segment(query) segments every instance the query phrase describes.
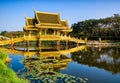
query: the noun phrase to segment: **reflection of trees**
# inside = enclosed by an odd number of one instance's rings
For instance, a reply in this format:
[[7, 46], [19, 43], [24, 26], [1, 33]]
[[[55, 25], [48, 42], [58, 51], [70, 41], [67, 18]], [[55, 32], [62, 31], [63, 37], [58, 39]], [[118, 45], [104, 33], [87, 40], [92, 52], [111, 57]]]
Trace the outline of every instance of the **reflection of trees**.
[[105, 69], [105, 70], [110, 71], [113, 73], [119, 73], [120, 71], [120, 55], [119, 57], [120, 52], [120, 48], [113, 48], [107, 47], [109, 48], [102, 48], [100, 52], [97, 48], [88, 48], [88, 50], [86, 51], [81, 51], [73, 53], [72, 54], [72, 58], [73, 60], [78, 62], [79, 63], [85, 64], [90, 66], [94, 66]]
[[77, 82], [79, 83], [86, 82], [85, 79], [84, 79], [77, 77], [65, 74], [59, 73], [61, 69], [65, 69], [68, 63], [69, 62], [72, 60], [64, 55], [52, 56], [47, 56], [43, 55], [45, 56], [40, 55], [40, 57], [36, 56], [31, 57], [27, 57], [24, 59], [24, 63], [26, 68], [26, 72], [21, 74], [19, 73], [20, 76], [27, 78], [31, 80], [31, 82], [46, 83], [62, 83], [60, 82], [69, 83], [67, 82], [73, 83], [77, 83]]

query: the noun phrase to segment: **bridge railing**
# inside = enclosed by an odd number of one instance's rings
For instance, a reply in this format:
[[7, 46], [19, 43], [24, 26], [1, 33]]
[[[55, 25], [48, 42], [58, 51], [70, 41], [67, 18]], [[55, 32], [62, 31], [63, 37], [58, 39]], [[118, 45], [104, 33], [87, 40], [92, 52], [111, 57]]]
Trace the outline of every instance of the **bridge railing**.
[[[67, 40], [80, 43], [85, 43], [86, 41], [80, 38], [81, 39], [73, 38], [75, 37], [66, 36], [60, 35], [62, 36], [56, 35], [41, 35], [40, 37], [41, 41], [42, 39], [45, 40]], [[24, 35], [23, 37], [17, 38], [12, 38], [8, 40], [6, 40], [0, 41], [0, 45], [11, 44], [13, 41], [13, 43], [23, 41], [32, 40], [36, 40], [39, 38], [37, 36], [31, 35], [27, 35], [29, 36]]]

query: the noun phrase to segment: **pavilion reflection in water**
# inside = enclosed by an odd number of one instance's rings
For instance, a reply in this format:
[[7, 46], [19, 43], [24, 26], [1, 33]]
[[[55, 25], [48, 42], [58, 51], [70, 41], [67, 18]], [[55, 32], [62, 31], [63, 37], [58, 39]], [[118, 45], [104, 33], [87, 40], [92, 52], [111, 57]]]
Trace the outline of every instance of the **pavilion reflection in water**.
[[33, 80], [33, 82], [40, 80], [40, 81], [45, 82], [51, 81], [52, 82], [50, 83], [55, 82], [58, 80], [59, 77], [61, 79], [62, 77], [62, 79], [66, 77], [68, 77], [68, 75], [62, 74], [60, 72], [61, 69], [65, 69], [67, 66], [68, 62], [72, 61], [71, 60], [70, 58], [66, 57], [66, 55], [60, 55], [60, 54], [56, 56], [54, 56], [54, 54], [50, 56], [45, 55], [47, 56], [42, 55], [39, 57], [35, 56], [27, 57], [24, 59], [24, 64], [27, 70], [25, 76], [25, 77], [29, 77], [30, 76]]
[[[8, 53], [15, 54], [22, 54], [24, 55], [24, 59], [23, 61], [25, 68], [24, 70], [24, 68], [19, 70], [18, 75], [22, 78], [26, 78], [30, 80], [32, 81], [30, 82], [36, 82], [39, 83], [37, 82], [57, 83], [55, 82], [59, 83], [63, 82], [68, 83], [66, 82], [77, 83], [75, 82], [84, 83], [82, 82], [86, 83], [86, 80], [81, 78], [66, 74], [63, 74], [59, 72], [63, 69], [66, 69], [67, 66], [70, 61], [72, 61], [72, 59], [66, 56], [66, 55], [76, 51], [85, 49], [85, 46], [79, 46], [81, 47], [77, 47], [69, 49], [62, 50], [56, 51], [51, 51], [43, 52], [39, 50], [35, 51], [36, 52], [29, 51], [25, 51], [25, 52], [17, 50], [13, 50], [12, 48], [12, 50], [4, 48], [2, 48], [2, 49], [7, 51]], [[21, 71], [25, 70], [24, 71], [24, 72]]]

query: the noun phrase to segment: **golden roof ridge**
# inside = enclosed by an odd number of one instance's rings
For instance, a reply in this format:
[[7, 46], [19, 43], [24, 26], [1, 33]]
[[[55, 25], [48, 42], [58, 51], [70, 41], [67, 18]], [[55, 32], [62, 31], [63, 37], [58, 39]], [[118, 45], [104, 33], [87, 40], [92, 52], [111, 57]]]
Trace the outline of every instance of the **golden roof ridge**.
[[42, 12], [34, 10], [36, 11], [33, 12], [38, 13], [47, 14], [58, 15], [59, 15], [59, 13], [47, 12]]

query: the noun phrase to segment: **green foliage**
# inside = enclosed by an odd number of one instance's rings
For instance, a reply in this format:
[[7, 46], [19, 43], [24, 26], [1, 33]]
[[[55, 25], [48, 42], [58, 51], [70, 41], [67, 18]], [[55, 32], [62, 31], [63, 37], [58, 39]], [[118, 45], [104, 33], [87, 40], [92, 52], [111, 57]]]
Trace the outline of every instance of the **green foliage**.
[[0, 35], [5, 36], [11, 38], [13, 38], [23, 36], [24, 32], [22, 31], [13, 31], [9, 32], [7, 31], [2, 31], [0, 34]]
[[7, 36], [8, 36], [8, 32], [6, 31], [2, 31], [0, 34], [0, 35]]
[[24, 83], [28, 82], [18, 78], [14, 72], [10, 69], [8, 69], [0, 60], [0, 83]]
[[96, 38], [98, 39], [99, 37], [104, 38], [112, 39], [113, 38], [119, 38], [120, 40], [120, 15], [118, 14], [114, 14], [114, 16], [109, 17], [101, 19], [91, 19], [76, 23], [75, 22], [72, 26], [73, 30], [70, 34], [72, 35], [70, 36], [79, 37], [77, 38], [81, 37]]
[[0, 55], [0, 60], [5, 60], [7, 57], [7, 53], [3, 52], [1, 52]]
[[22, 79], [19, 79], [16, 75], [11, 69], [7, 68], [8, 67], [4, 64], [4, 60], [7, 58], [7, 54], [4, 52], [0, 52], [0, 83], [25, 83], [29, 82]]

